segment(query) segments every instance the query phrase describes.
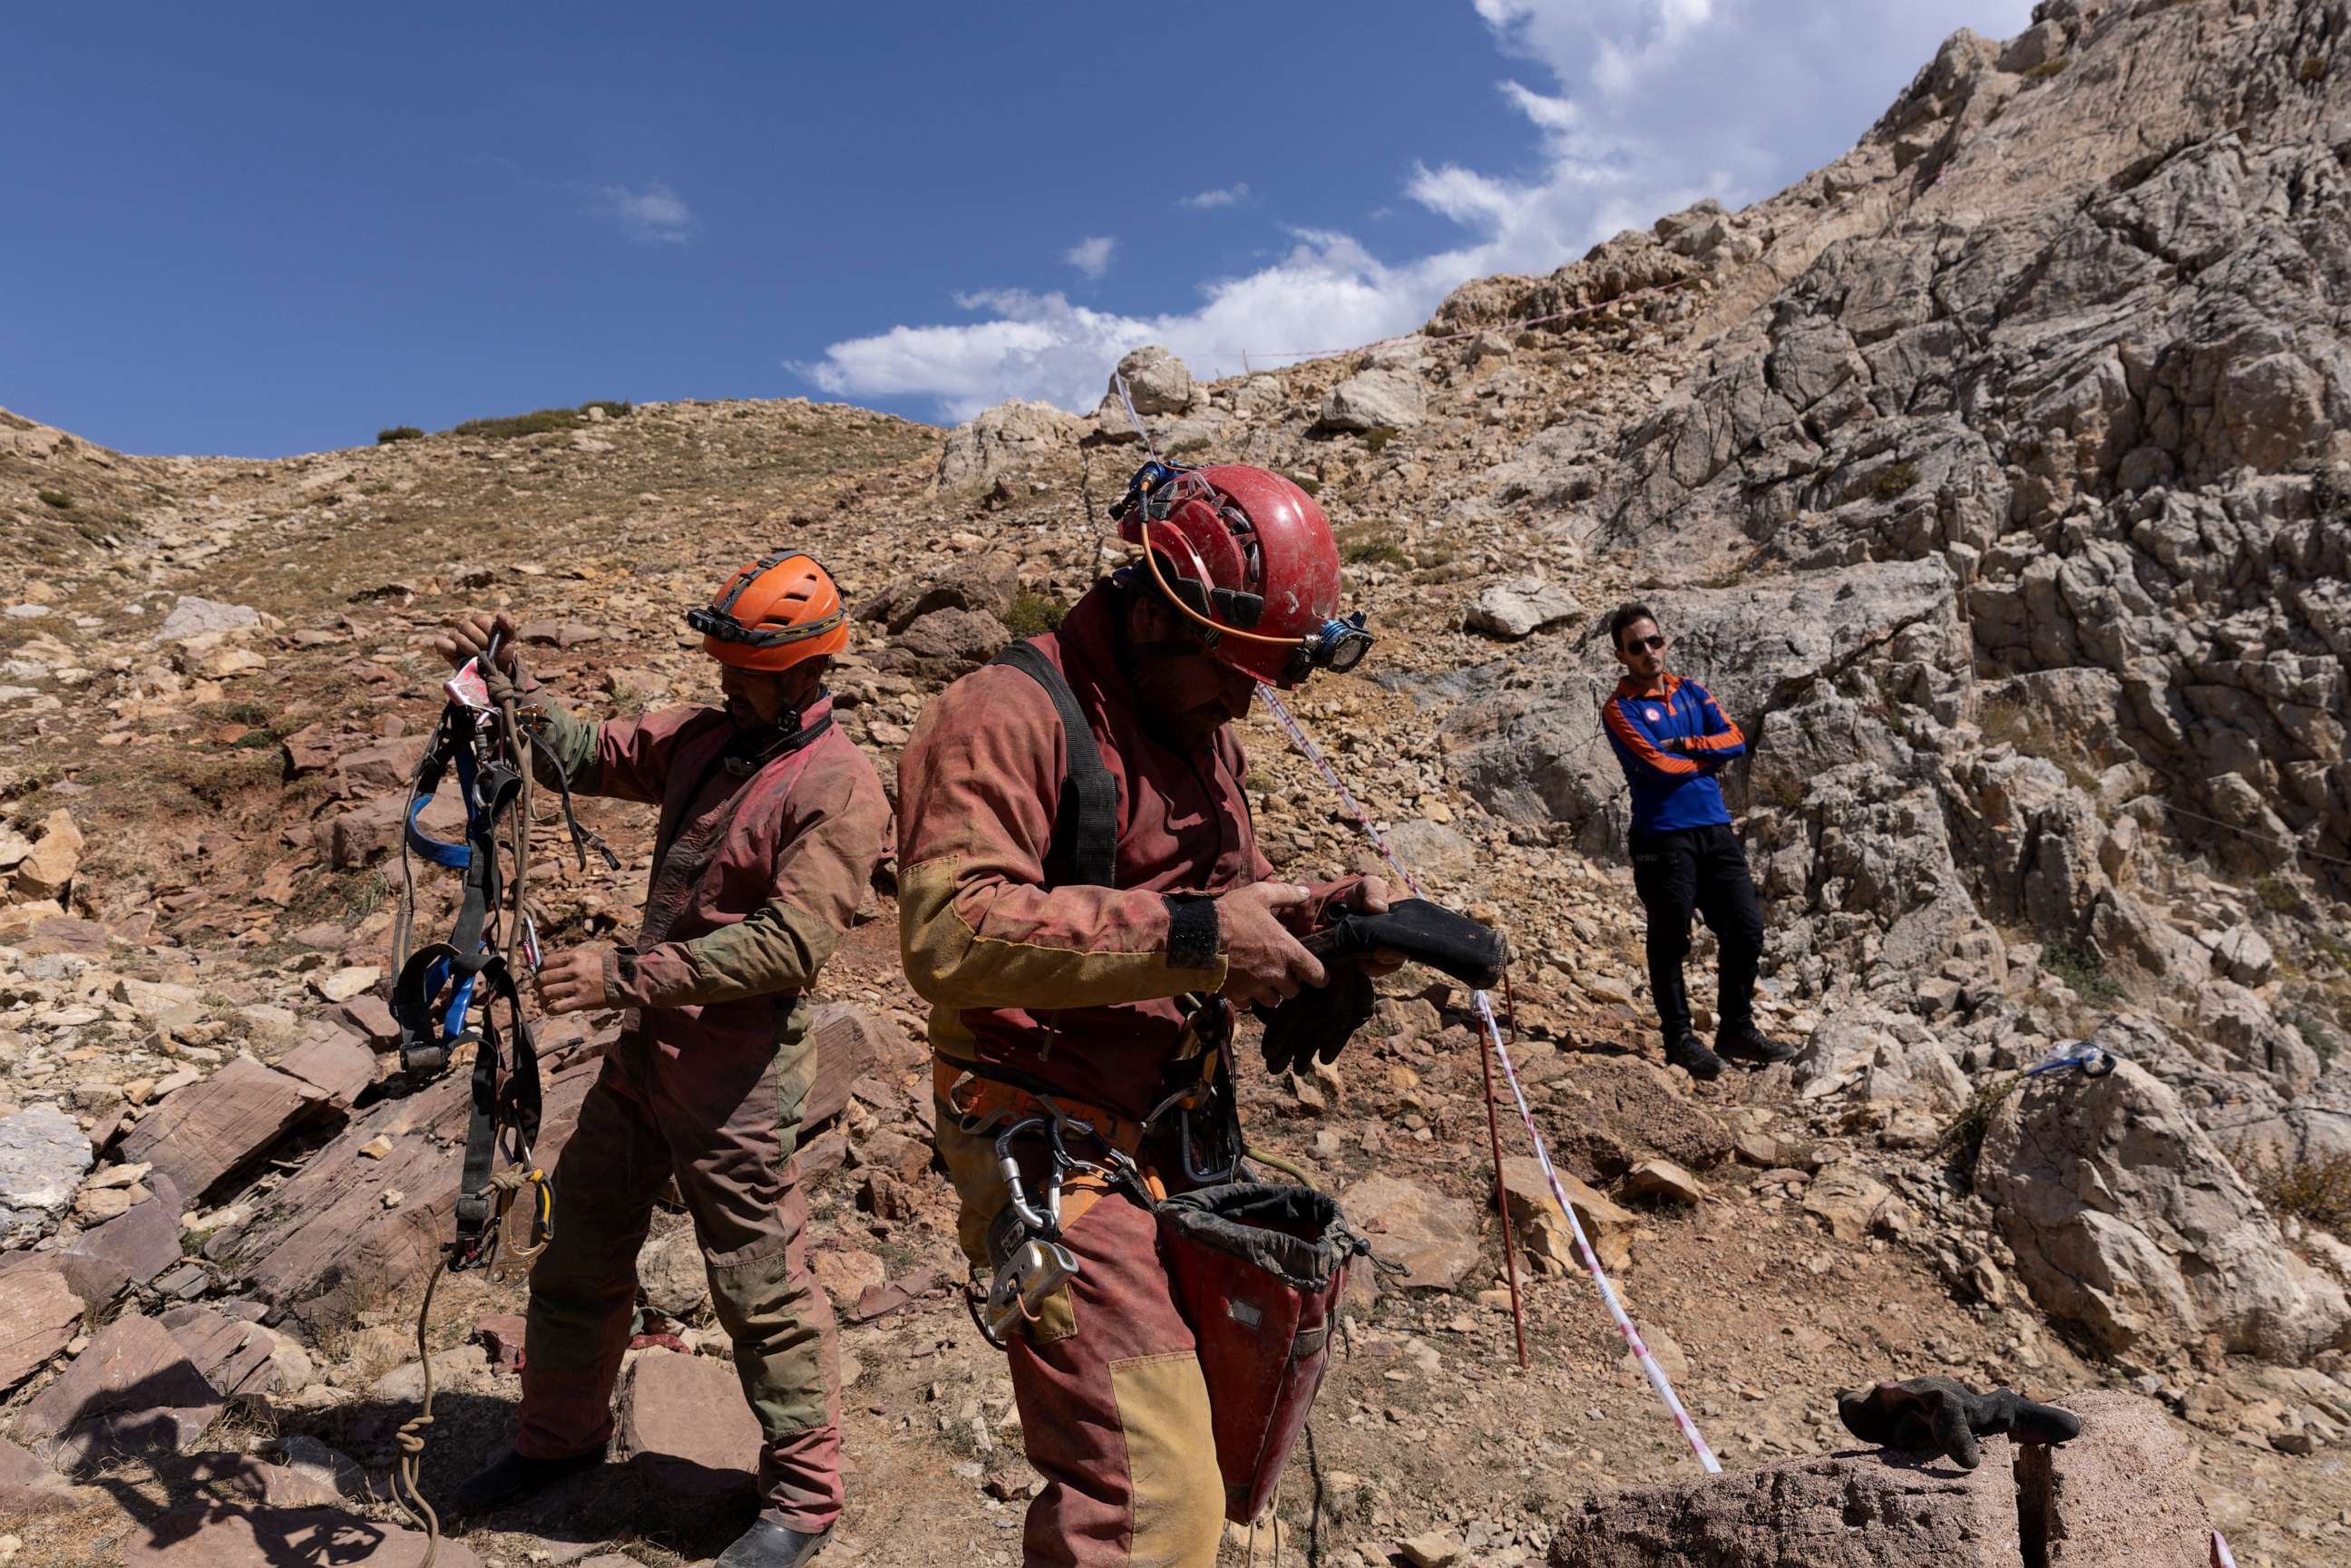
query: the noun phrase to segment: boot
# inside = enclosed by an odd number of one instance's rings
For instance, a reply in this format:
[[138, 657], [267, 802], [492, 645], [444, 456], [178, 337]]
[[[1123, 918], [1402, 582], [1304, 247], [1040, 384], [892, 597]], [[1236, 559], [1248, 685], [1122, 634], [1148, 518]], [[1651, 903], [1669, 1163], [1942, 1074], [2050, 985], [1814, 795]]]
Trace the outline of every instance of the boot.
[[536, 1458], [510, 1450], [459, 1486], [451, 1500], [451, 1517], [486, 1511], [569, 1476], [601, 1464], [604, 1452], [600, 1448], [561, 1458]]
[[714, 1568], [800, 1568], [814, 1558], [831, 1539], [831, 1526], [811, 1534], [789, 1528], [761, 1517], [720, 1555]]
[[1719, 1030], [1714, 1050], [1716, 1054], [1724, 1059], [1765, 1065], [1786, 1061], [1796, 1054], [1795, 1048], [1765, 1036], [1750, 1021]]
[[1669, 1065], [1680, 1067], [1698, 1081], [1711, 1081], [1720, 1076], [1725, 1070], [1723, 1061], [1712, 1051], [1707, 1049], [1694, 1035], [1685, 1034], [1667, 1040], [1665, 1055]]

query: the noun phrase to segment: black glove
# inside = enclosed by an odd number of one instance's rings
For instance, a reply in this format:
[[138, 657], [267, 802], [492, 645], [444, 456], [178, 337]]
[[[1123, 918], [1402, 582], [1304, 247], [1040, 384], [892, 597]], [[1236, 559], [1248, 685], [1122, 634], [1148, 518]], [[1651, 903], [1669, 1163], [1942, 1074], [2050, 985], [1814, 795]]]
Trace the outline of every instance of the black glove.
[[1896, 1383], [1880, 1383], [1870, 1389], [1839, 1396], [1839, 1416], [1850, 1432], [1866, 1443], [1907, 1452], [1940, 1451], [1965, 1470], [1976, 1469], [1981, 1458], [1978, 1437], [2006, 1434], [2026, 1443], [2064, 1443], [2081, 1433], [2081, 1418], [2065, 1409], [2032, 1402], [2006, 1388], [1978, 1396], [1952, 1379], [1927, 1376]]
[[1327, 1063], [1334, 1060], [1357, 1029], [1372, 1018], [1377, 998], [1371, 977], [1360, 963], [1342, 960], [1326, 964], [1327, 984], [1301, 990], [1299, 995], [1270, 1009], [1259, 1004], [1253, 1009], [1265, 1026], [1262, 1044], [1269, 1072], [1306, 1071], [1312, 1058]]
[[1337, 908], [1330, 923], [1303, 938], [1303, 946], [1320, 958], [1365, 957], [1384, 948], [1435, 968], [1475, 988], [1485, 989], [1499, 984], [1510, 956], [1507, 939], [1487, 925], [1427, 901], [1417, 898], [1396, 900], [1385, 914], [1373, 914], [1344, 907]]

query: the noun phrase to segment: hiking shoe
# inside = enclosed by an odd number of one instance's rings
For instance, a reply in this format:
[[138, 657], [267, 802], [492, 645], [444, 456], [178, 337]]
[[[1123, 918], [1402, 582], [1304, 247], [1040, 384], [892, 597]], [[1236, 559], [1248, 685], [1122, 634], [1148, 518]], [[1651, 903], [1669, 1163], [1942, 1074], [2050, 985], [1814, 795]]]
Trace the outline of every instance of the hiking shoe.
[[1665, 1055], [1669, 1065], [1680, 1067], [1698, 1081], [1711, 1081], [1720, 1076], [1725, 1070], [1724, 1062], [1694, 1036], [1685, 1035], [1677, 1040], [1668, 1041]]
[[832, 1532], [831, 1527], [814, 1533], [802, 1532], [760, 1518], [719, 1556], [714, 1568], [801, 1568], [820, 1552], [828, 1542]]
[[1750, 1022], [1718, 1031], [1714, 1052], [1724, 1059], [1763, 1065], [1783, 1062], [1796, 1055], [1795, 1048], [1765, 1036]]
[[486, 1511], [601, 1463], [604, 1456], [601, 1448], [561, 1458], [538, 1458], [520, 1455], [511, 1449], [458, 1487], [451, 1501], [452, 1517]]

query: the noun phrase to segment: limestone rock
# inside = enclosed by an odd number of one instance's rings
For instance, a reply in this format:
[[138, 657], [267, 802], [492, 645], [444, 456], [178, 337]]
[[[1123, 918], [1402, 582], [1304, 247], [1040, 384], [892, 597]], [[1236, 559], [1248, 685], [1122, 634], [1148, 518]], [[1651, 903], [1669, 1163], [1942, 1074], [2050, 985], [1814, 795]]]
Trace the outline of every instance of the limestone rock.
[[90, 1144], [73, 1119], [53, 1105], [37, 1104], [0, 1118], [0, 1247], [26, 1247], [51, 1232], [74, 1197], [77, 1187], [94, 1159]]
[[[1573, 1231], [1537, 1161], [1530, 1156], [1505, 1156], [1501, 1193], [1510, 1205], [1515, 1240], [1539, 1271], [1557, 1277], [1583, 1272], [1586, 1265], [1573, 1245]], [[1567, 1173], [1559, 1170], [1560, 1183], [1602, 1267], [1613, 1274], [1629, 1266], [1637, 1217]]]
[[68, 809], [59, 808], [47, 814], [28, 853], [18, 861], [10, 883], [15, 898], [26, 902], [61, 899], [68, 890], [78, 869], [85, 839]]
[[260, 612], [248, 606], [229, 604], [192, 596], [181, 596], [152, 638], [157, 643], [182, 642], [208, 634], [258, 627], [264, 622]]
[[709, 1302], [709, 1283], [705, 1259], [692, 1225], [680, 1226], [648, 1242], [638, 1257], [637, 1276], [649, 1307], [683, 1322], [699, 1320]]
[[2145, 1357], [2215, 1336], [2230, 1351], [2291, 1364], [2351, 1340], [2351, 1307], [2342, 1288], [2295, 1256], [2228, 1160], [2184, 1111], [2175, 1092], [2131, 1061], [2104, 1078], [2060, 1074], [2032, 1080], [1997, 1111], [1984, 1139], [1975, 1179], [2017, 1256], [2017, 1272], [2044, 1312], [2080, 1325], [2102, 1350]]
[[1045, 402], [1015, 399], [990, 407], [948, 433], [935, 476], [935, 486], [942, 490], [977, 482], [1002, 472], [1071, 450], [1089, 428], [1084, 420]]
[[1350, 1221], [1370, 1238], [1377, 1254], [1406, 1269], [1401, 1282], [1411, 1288], [1449, 1290], [1458, 1285], [1478, 1260], [1480, 1249], [1477, 1209], [1471, 1205], [1417, 1183], [1378, 1173], [1353, 1185], [1341, 1197], [1342, 1207]]
[[[1126, 380], [1128, 392], [1137, 413], [1145, 417], [1185, 413], [1196, 401], [1196, 386], [1186, 362], [1160, 345], [1149, 344], [1132, 350], [1120, 360], [1114, 374]], [[1109, 391], [1114, 398], [1117, 385], [1114, 379]]]
[[1351, 433], [1367, 433], [1383, 428], [1400, 431], [1419, 425], [1426, 417], [1426, 393], [1418, 373], [1406, 370], [1374, 369], [1358, 372], [1333, 387], [1322, 404], [1318, 424], [1325, 430]]
[[1580, 616], [1583, 607], [1566, 591], [1534, 576], [1521, 576], [1489, 585], [1480, 591], [1465, 618], [1465, 629], [1503, 641], [1518, 641]]

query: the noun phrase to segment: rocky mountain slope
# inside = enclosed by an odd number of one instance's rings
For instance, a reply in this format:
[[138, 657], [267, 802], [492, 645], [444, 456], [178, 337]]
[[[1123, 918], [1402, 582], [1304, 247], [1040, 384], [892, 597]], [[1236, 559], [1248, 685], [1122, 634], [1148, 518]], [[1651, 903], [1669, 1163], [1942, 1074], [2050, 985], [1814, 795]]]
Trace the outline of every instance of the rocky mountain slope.
[[[2162, 1400], [2194, 1444], [2196, 1480], [2247, 1563], [2332, 1563], [2351, 1541], [2351, 768], [2345, 757], [2351, 529], [2351, 107], [2340, 0], [2052, 1], [2014, 41], [1956, 35], [1850, 154], [1753, 208], [1675, 213], [1552, 274], [1466, 286], [1423, 333], [1341, 358], [1211, 384], [1155, 349], [1123, 366], [1158, 451], [1264, 463], [1308, 483], [1343, 529], [1353, 593], [1383, 638], [1363, 676], [1315, 684], [1296, 706], [1431, 890], [1510, 926], [1529, 1094], [1634, 1309], [1730, 1465], [1841, 1448], [1832, 1392], [1882, 1375], [1939, 1372], [2051, 1394], [2109, 1385]], [[0, 1449], [0, 1503], [20, 1562], [121, 1563], [267, 1501], [334, 1503], [398, 1544], [384, 1478], [417, 1393], [415, 1296], [455, 1177], [450, 1102], [384, 1096], [385, 985], [401, 795], [436, 704], [425, 634], [461, 608], [515, 608], [534, 668], [584, 706], [624, 711], [703, 695], [709, 674], [676, 614], [739, 560], [784, 538], [825, 559], [859, 602], [863, 635], [838, 680], [845, 727], [887, 767], [928, 695], [1074, 598], [1112, 557], [1099, 518], [1141, 448], [1110, 402], [1092, 419], [1009, 403], [954, 432], [807, 402], [602, 406], [278, 463], [127, 456], [0, 413], [0, 1427], [48, 1458], [128, 1383], [176, 1390], [89, 1484], [68, 1492]], [[1293, 1476], [1277, 1512], [1336, 1561], [1583, 1562], [1572, 1521], [1590, 1493], [1690, 1468], [1574, 1269], [1530, 1171], [1506, 1182], [1529, 1255], [1531, 1373], [1512, 1365], [1467, 998], [1408, 972], [1334, 1072], [1247, 1088], [1263, 1140], [1328, 1182], [1414, 1273], [1355, 1307], [1319, 1422], [1322, 1476]], [[953, 1301], [952, 1201], [924, 1159], [928, 1092], [886, 880], [832, 972], [835, 1113], [811, 1148], [822, 1278], [851, 1322], [852, 1558], [1008, 1560], [1024, 1487], [1008, 1385]], [[1622, 845], [1621, 785], [1596, 724], [1614, 673], [1598, 622], [1636, 592], [1759, 745], [1727, 781], [1768, 902], [1765, 1021], [1806, 1047], [1792, 1069], [1698, 1086], [1657, 1065]], [[624, 1392], [625, 1486], [596, 1485], [465, 1538], [478, 1562], [681, 1561], [727, 1538], [728, 1448], [703, 1428], [714, 1333], [674, 1216], [647, 1256], [645, 1338]], [[517, 1284], [465, 1277], [437, 1294], [428, 1337], [442, 1389], [426, 1486], [446, 1485], [501, 1438]], [[543, 839], [530, 887], [550, 946], [629, 925], [651, 829], [630, 807], [586, 803], [625, 866], [580, 872]], [[1263, 721], [1249, 729], [1260, 831], [1276, 862], [1307, 872], [1362, 862], [1363, 841]], [[558, 1133], [610, 1025], [549, 1031]], [[2123, 1060], [2110, 1078], [2019, 1073], [2084, 1036]]]

